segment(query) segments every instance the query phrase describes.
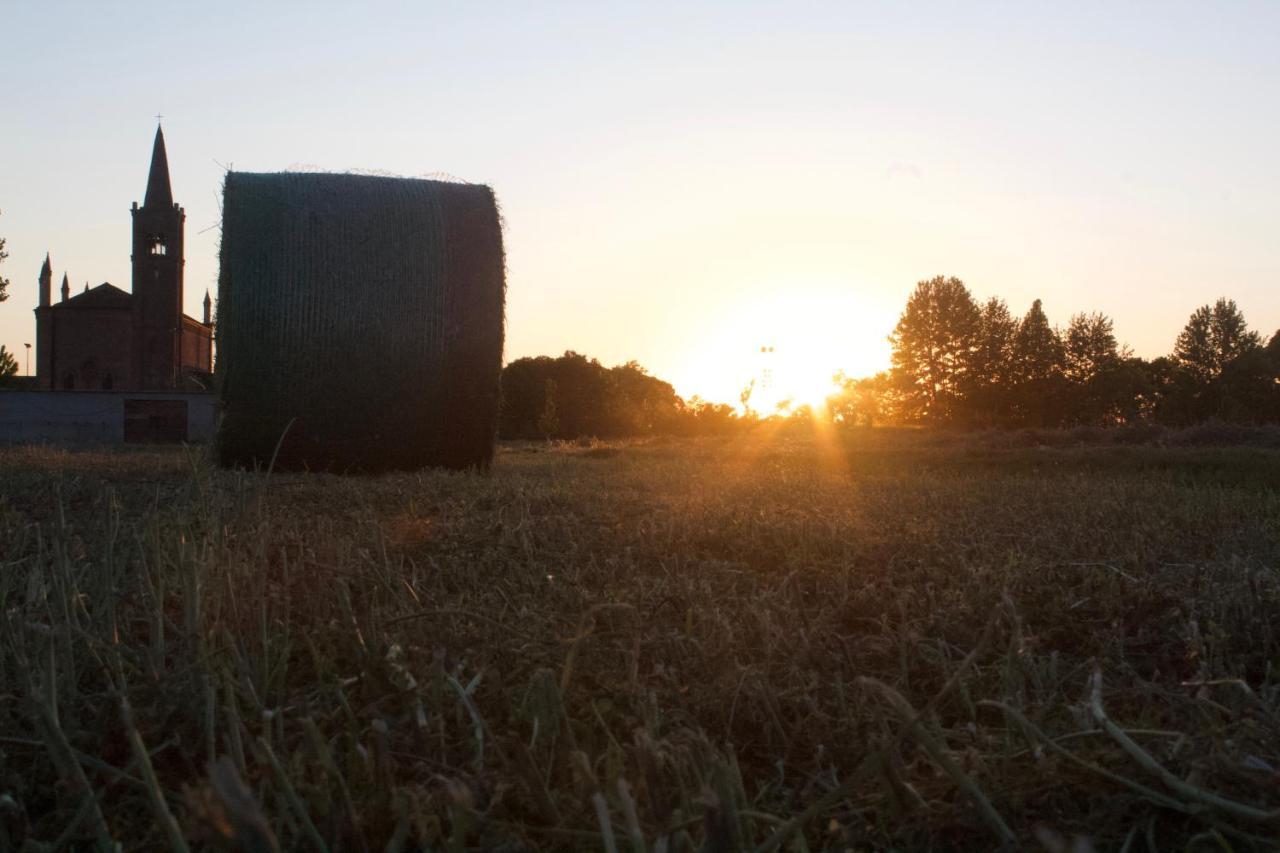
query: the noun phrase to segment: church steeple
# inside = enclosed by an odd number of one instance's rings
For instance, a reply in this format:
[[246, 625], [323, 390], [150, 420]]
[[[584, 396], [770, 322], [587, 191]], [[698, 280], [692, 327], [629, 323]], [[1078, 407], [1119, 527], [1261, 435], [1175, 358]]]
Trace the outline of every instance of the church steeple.
[[172, 207], [173, 202], [165, 144], [162, 128], [157, 124], [148, 180], [143, 205], [146, 208]]
[[203, 321], [205, 325], [210, 325], [212, 321], [212, 316], [211, 309], [212, 305], [209, 291], [207, 288], [203, 303]]
[[161, 128], [157, 125], [143, 206], [133, 205], [132, 293], [134, 378], [135, 386], [143, 390], [160, 390], [174, 388], [180, 376], [181, 353], [184, 250], [183, 241], [185, 213], [173, 200], [164, 136]]
[[61, 285], [61, 300], [64, 302], [68, 300], [70, 295], [68, 275], [64, 272], [64, 274]]
[[39, 306], [49, 306], [51, 299], [51, 290], [52, 274], [51, 261], [48, 253], [47, 253], [39, 275]]

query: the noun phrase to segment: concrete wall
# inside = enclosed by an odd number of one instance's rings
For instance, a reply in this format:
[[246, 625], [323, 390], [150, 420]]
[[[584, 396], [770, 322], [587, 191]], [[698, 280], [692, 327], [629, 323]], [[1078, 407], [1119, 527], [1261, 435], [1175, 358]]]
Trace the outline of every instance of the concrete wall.
[[182, 400], [187, 402], [187, 442], [198, 443], [212, 441], [216, 420], [216, 396], [211, 394], [189, 394], [160, 392], [98, 391], [0, 391], [0, 443], [124, 444], [125, 400]]

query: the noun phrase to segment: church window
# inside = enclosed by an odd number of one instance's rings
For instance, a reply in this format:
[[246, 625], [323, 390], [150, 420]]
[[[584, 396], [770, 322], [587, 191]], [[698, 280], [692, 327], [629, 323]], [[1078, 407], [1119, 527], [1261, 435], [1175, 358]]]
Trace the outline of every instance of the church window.
[[149, 243], [149, 251], [152, 256], [164, 256], [167, 252], [166, 238], [162, 235], [149, 235], [148, 239]]

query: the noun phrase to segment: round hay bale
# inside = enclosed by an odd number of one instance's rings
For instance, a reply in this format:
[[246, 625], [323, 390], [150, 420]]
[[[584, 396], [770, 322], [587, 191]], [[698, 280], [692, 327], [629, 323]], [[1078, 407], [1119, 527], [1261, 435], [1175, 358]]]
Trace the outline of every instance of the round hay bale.
[[299, 469], [367, 472], [425, 467], [484, 468], [491, 462], [496, 434], [504, 327], [505, 271], [500, 219], [492, 190], [486, 186], [424, 180], [339, 174], [231, 173], [225, 177], [216, 338], [221, 418], [215, 446], [221, 464]]

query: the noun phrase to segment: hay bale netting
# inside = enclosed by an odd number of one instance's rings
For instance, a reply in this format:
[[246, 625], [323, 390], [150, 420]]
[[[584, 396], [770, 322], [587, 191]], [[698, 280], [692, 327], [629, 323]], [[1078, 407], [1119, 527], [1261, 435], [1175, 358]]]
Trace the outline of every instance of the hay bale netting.
[[488, 186], [422, 180], [337, 174], [232, 173], [225, 178], [217, 332], [217, 371], [221, 408], [216, 447], [222, 465], [267, 466], [274, 456], [276, 468], [369, 471], [437, 466], [456, 468], [485, 467], [491, 461], [496, 435], [504, 328], [505, 277], [501, 227], [494, 195]]

